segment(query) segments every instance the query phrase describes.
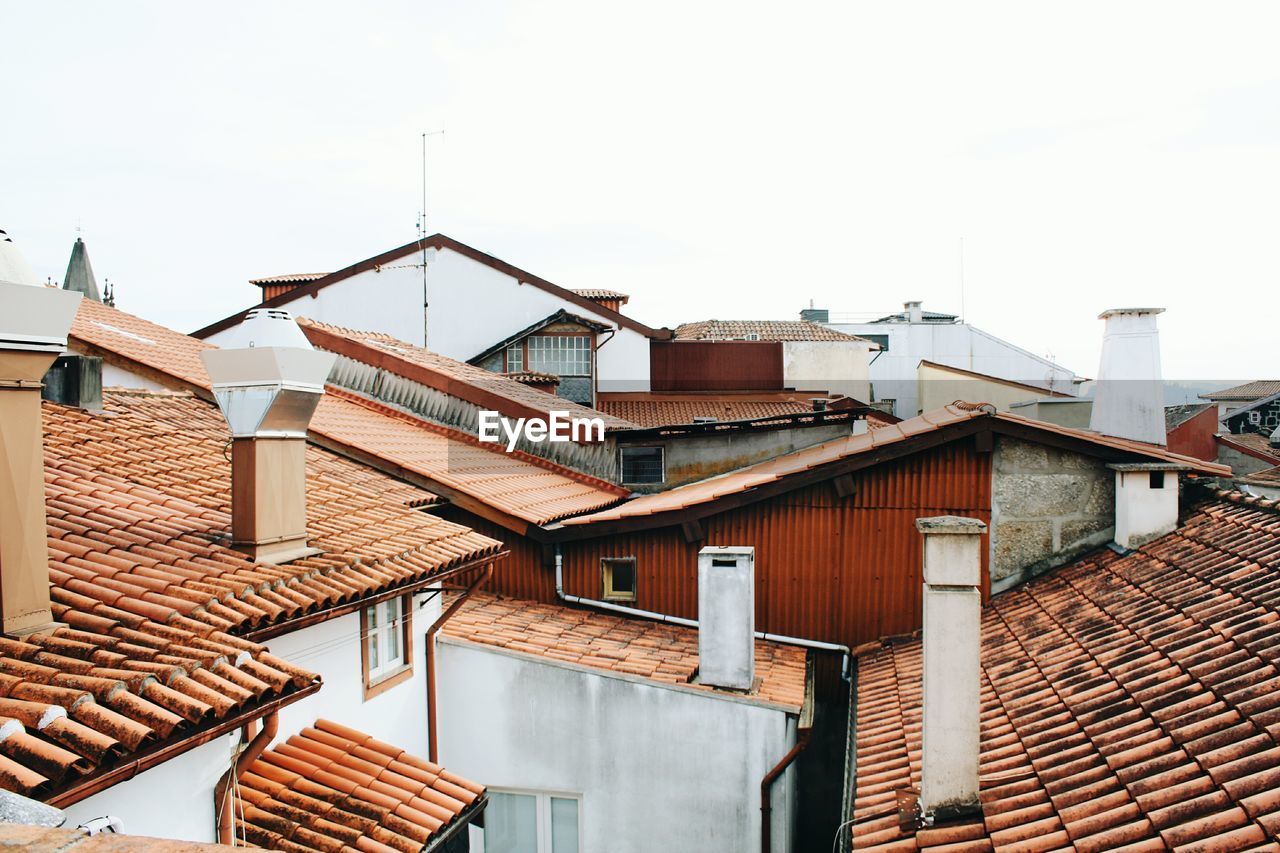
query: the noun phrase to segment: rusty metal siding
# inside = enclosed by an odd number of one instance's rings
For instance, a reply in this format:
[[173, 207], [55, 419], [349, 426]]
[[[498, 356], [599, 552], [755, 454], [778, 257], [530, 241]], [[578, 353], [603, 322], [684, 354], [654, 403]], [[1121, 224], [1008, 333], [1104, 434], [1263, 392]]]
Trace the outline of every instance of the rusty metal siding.
[[783, 390], [782, 342], [750, 341], [650, 341], [651, 391], [656, 392], [729, 390], [742, 391]]
[[550, 603], [555, 603], [554, 572], [543, 565], [540, 546], [534, 541], [478, 516], [452, 506], [447, 506], [434, 511], [436, 515], [466, 526], [484, 535], [502, 542], [511, 554], [496, 565], [493, 576], [482, 588], [502, 595]]
[[[636, 607], [696, 619], [696, 554], [703, 544], [751, 545], [756, 548], [757, 630], [853, 645], [912, 631], [921, 626], [921, 537], [914, 525], [917, 517], [955, 513], [990, 521], [990, 455], [975, 453], [971, 442], [958, 442], [856, 474], [855, 493], [848, 499], [837, 498], [831, 483], [822, 483], [702, 520], [706, 543], [686, 543], [677, 527], [564, 544], [565, 591], [597, 599], [601, 595], [600, 557], [636, 556], [638, 574]], [[988, 549], [984, 535], [983, 559], [985, 579]]]

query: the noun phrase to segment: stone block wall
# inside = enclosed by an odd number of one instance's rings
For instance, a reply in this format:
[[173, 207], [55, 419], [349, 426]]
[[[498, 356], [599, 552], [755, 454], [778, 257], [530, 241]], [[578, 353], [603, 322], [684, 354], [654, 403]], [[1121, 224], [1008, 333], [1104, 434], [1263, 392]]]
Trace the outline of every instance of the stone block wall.
[[1102, 460], [1000, 435], [994, 446], [990, 569], [992, 592], [999, 592], [1045, 570], [1067, 562], [1114, 538], [1115, 476]]

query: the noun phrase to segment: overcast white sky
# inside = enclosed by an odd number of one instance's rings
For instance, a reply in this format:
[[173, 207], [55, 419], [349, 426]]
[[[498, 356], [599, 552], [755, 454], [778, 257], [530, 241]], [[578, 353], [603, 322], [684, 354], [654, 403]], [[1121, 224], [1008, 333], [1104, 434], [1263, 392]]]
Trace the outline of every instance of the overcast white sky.
[[67, 3], [0, 0], [3, 125], [0, 129], [0, 219], [39, 274], [61, 280], [79, 222], [99, 279], [111, 278], [123, 309], [189, 332], [255, 301], [250, 276], [336, 269], [413, 239], [420, 194], [419, 133], [446, 127], [429, 154], [429, 226], [568, 287], [615, 287], [632, 294], [629, 313], [654, 326], [698, 319], [792, 318], [811, 300], [836, 312], [887, 313], [913, 297], [935, 310], [960, 311], [959, 241], [965, 244], [966, 315], [973, 323], [1090, 376], [1096, 372], [1104, 308], [1160, 305], [1166, 378], [1255, 378], [1280, 374], [1275, 320], [1280, 297], [1280, 8], [1263, 4], [1011, 4], [481, 3]]

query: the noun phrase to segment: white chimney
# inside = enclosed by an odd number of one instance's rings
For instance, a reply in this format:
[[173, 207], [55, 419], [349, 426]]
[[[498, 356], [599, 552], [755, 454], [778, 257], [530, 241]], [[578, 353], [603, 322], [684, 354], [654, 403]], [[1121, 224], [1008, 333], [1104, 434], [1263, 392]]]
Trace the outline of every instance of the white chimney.
[[923, 318], [922, 301], [908, 301], [904, 303], [904, 312], [909, 323], [923, 323]]
[[917, 519], [917, 527], [924, 536], [922, 765], [921, 770], [920, 810], [928, 823], [962, 815], [979, 809], [979, 772], [981, 576], [981, 535], [988, 528], [976, 518], [942, 516]]
[[283, 563], [318, 552], [307, 544], [305, 457], [307, 426], [321, 398], [335, 355], [314, 350], [290, 315], [280, 310], [256, 309], [238, 328], [237, 348], [208, 350], [200, 354], [212, 381], [213, 392], [232, 432], [232, 545], [260, 562]]
[[1178, 473], [1189, 469], [1185, 466], [1167, 463], [1120, 463], [1107, 466], [1115, 471], [1115, 527], [1114, 542], [1123, 548], [1133, 549], [1176, 529], [1178, 517]]
[[49, 588], [41, 395], [43, 377], [64, 348], [81, 299], [81, 294], [41, 286], [12, 240], [0, 230], [0, 614], [5, 634], [20, 636], [49, 628], [52, 623]]
[[713, 686], [748, 691], [754, 686], [754, 633], [754, 547], [708, 546], [700, 550], [698, 557], [699, 682]]
[[1106, 322], [1101, 357], [1089, 429], [1105, 434], [1160, 445], [1167, 443], [1157, 317], [1163, 308], [1109, 309], [1098, 316]]

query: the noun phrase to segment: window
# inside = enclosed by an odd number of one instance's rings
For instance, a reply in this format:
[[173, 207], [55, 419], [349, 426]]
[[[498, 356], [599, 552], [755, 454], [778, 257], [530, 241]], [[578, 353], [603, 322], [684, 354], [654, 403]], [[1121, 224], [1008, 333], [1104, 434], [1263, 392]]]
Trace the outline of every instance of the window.
[[488, 805], [485, 810], [484, 853], [577, 853], [580, 849], [580, 798], [573, 795], [556, 795], [545, 793], [496, 791], [490, 787]]
[[1165, 473], [1162, 471], [1151, 471], [1149, 474], [1149, 489], [1164, 489]]
[[404, 596], [388, 599], [361, 609], [360, 628], [362, 640], [362, 668], [364, 676], [364, 696], [366, 700], [412, 676], [412, 610], [411, 597]]
[[656, 484], [664, 482], [664, 448], [660, 447], [624, 447], [620, 449], [621, 465], [621, 482], [628, 484]]
[[881, 351], [885, 352], [889, 351], [889, 335], [885, 334], [860, 334], [857, 336], [880, 345]]
[[1261, 417], [1262, 413], [1258, 410], [1253, 410], [1248, 413], [1248, 422], [1252, 425], [1259, 425], [1261, 422]]
[[505, 353], [505, 372], [520, 372], [524, 370], [524, 361], [523, 344], [519, 341], [508, 346]]
[[603, 594], [604, 600], [625, 601], [636, 601], [636, 556], [629, 557], [607, 557], [601, 559]]
[[527, 339], [529, 369], [561, 376], [591, 376], [591, 337], [587, 335], [535, 335]]

